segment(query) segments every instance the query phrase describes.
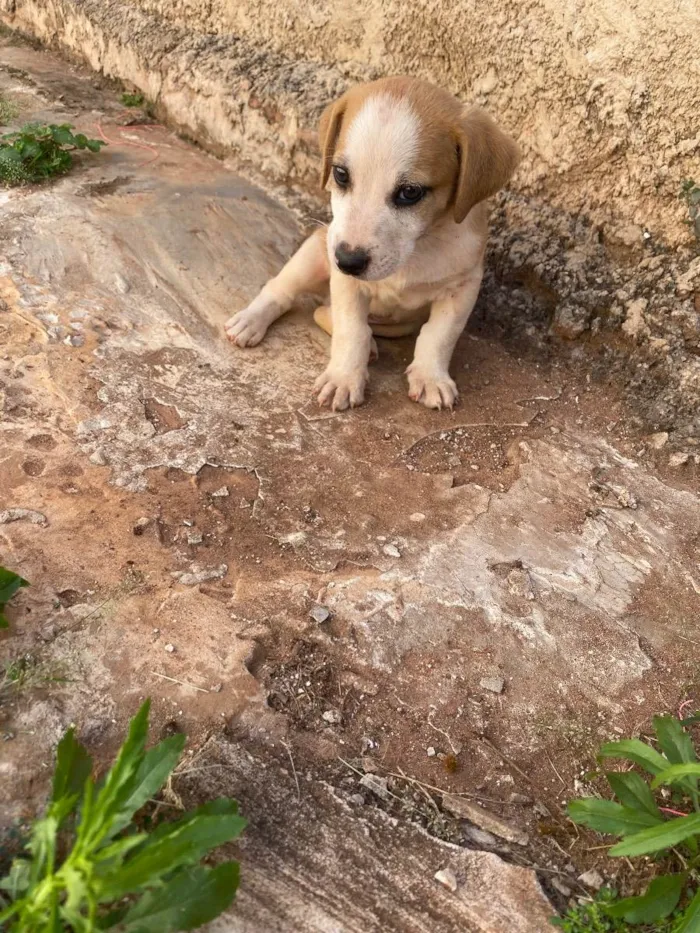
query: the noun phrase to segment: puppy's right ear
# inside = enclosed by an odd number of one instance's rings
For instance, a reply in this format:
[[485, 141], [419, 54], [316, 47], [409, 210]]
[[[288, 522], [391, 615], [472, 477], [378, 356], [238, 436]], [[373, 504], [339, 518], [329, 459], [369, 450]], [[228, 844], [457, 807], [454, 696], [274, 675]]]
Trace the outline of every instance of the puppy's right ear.
[[331, 170], [335, 148], [340, 131], [343, 117], [346, 107], [346, 95], [325, 108], [320, 120], [319, 131], [319, 141], [322, 159], [321, 168], [321, 188], [325, 189]]

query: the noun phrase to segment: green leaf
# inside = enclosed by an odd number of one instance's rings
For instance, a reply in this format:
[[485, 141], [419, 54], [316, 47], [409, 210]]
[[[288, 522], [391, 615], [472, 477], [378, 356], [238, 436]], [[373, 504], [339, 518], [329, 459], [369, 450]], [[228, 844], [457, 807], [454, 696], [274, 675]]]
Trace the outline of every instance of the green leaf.
[[662, 785], [667, 785], [679, 783], [684, 783], [683, 779], [689, 776], [696, 778], [700, 776], [700, 763], [694, 762], [686, 762], [688, 763], [675, 764], [665, 770], [656, 776], [652, 782], [651, 787], [655, 789]]
[[661, 820], [662, 817], [649, 787], [639, 774], [633, 771], [627, 772], [606, 772], [607, 779], [615, 795], [623, 806], [644, 811]]
[[87, 139], [85, 143], [85, 147], [90, 151], [94, 153], [99, 153], [102, 147], [106, 145], [106, 144], [103, 140]]
[[52, 816], [46, 816], [42, 819], [38, 820], [33, 824], [30, 839], [27, 847], [32, 855], [30, 881], [30, 887], [38, 883], [46, 873], [52, 872], [55, 856], [58, 827], [58, 820]]
[[633, 856], [649, 854], [672, 847], [700, 834], [700, 813], [695, 813], [687, 816], [667, 821], [661, 825], [649, 828], [627, 838], [610, 849], [608, 854], [614, 856]]
[[[12, 146], [8, 145], [0, 146], [0, 163], [22, 163], [22, 156], [20, 152]], [[0, 568], [0, 572], [11, 573], [4, 568]], [[2, 594], [0, 591], [0, 601], [2, 601]], [[28, 585], [25, 581], [22, 585]]]
[[687, 734], [677, 719], [671, 716], [661, 716], [652, 718], [660, 747], [670, 762], [674, 764], [698, 761], [691, 737]]
[[680, 898], [686, 878], [685, 874], [678, 874], [659, 877], [652, 881], [644, 894], [640, 896], [625, 898], [605, 906], [604, 911], [611, 916], [624, 919], [629, 924], [652, 923], [662, 920], [670, 915], [676, 907]]
[[132, 792], [113, 821], [111, 835], [113, 835], [129, 823], [136, 812], [160, 790], [177, 763], [184, 747], [186, 738], [183, 734], [176, 734], [164, 740], [146, 753], [136, 775]]
[[57, 748], [57, 759], [54, 774], [51, 801], [56, 802], [63, 797], [82, 794], [86, 779], [90, 776], [92, 769], [92, 760], [84, 747], [75, 738], [74, 728], [70, 728], [61, 739]]
[[49, 128], [51, 136], [56, 143], [60, 145], [75, 145], [75, 138], [72, 132], [69, 124], [64, 124], [59, 126], [51, 125]]
[[655, 814], [642, 810], [625, 807], [612, 801], [602, 800], [598, 798], [585, 798], [570, 802], [567, 808], [569, 816], [574, 822], [584, 824], [595, 830], [604, 833], [626, 836], [637, 833], [642, 829], [664, 823], [660, 814]]
[[212, 920], [229, 907], [234, 898], [239, 881], [239, 865], [230, 861], [211, 869], [199, 866], [178, 872], [165, 887], [145, 894], [130, 910], [119, 925], [120, 933], [152, 933], [155, 929], [161, 933], [172, 933], [197, 929]]
[[630, 739], [611, 743], [607, 743], [602, 746], [598, 755], [599, 758], [619, 758], [630, 761], [638, 765], [648, 772], [654, 775], [668, 767], [669, 763], [666, 758], [648, 745], [637, 739]]
[[[0, 911], [0, 923], [2, 923], [21, 911], [27, 901], [21, 899], [20, 901], [16, 901]], [[0, 929], [4, 929], [1, 925]]]
[[[0, 607], [8, 602], [18, 589], [29, 586], [28, 582], [20, 576], [4, 567], [0, 566]], [[7, 150], [0, 150], [1, 154]]]
[[96, 853], [95, 859], [98, 864], [103, 875], [108, 871], [113, 871], [115, 867], [115, 863], [121, 863], [128, 852], [144, 843], [148, 838], [148, 833], [135, 833], [121, 838], [110, 844], [102, 848]]
[[12, 863], [9, 874], [0, 881], [0, 888], [8, 892], [10, 898], [14, 901], [28, 889], [30, 881], [30, 863], [25, 859], [17, 858]]
[[171, 824], [163, 824], [135, 854], [118, 870], [103, 879], [99, 892], [99, 900], [103, 902], [116, 899], [137, 890], [144, 885], [153, 883], [175, 869], [196, 863], [211, 850], [237, 837], [248, 823], [239, 815], [228, 815], [204, 816], [200, 815]]
[[686, 908], [683, 914], [683, 919], [679, 926], [675, 927], [674, 933], [700, 933], [700, 888]]
[[[653, 722], [660, 746], [671, 764], [679, 764], [696, 762], [697, 758], [693, 742], [691, 738], [675, 717], [669, 716], [653, 717]], [[679, 781], [681, 786], [696, 799], [698, 782], [697, 776], [691, 773]]]
[[131, 721], [127, 737], [119, 752], [118, 756], [95, 800], [90, 809], [89, 820], [84, 816], [80, 826], [78, 839], [82, 849], [92, 851], [119, 831], [114, 826], [121, 811], [134, 789], [135, 779], [144, 757], [144, 748], [147, 735], [150, 700], [146, 700]]

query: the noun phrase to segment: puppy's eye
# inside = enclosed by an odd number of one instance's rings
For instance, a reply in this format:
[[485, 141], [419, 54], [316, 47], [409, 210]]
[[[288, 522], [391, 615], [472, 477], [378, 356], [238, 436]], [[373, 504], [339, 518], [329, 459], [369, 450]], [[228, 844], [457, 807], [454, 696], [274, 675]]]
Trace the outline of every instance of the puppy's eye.
[[342, 166], [338, 165], [333, 165], [333, 176], [336, 184], [341, 188], [347, 188], [350, 183], [350, 175], [348, 170]]
[[427, 191], [423, 186], [416, 184], [406, 184], [398, 188], [394, 195], [394, 204], [398, 207], [410, 206], [415, 204], [422, 200]]

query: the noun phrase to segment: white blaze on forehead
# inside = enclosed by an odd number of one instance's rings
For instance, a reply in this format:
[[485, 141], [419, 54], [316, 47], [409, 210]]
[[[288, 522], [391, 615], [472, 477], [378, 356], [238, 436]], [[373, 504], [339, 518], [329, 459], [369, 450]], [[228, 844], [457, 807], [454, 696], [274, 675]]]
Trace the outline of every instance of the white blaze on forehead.
[[385, 185], [393, 185], [400, 174], [410, 171], [417, 157], [420, 125], [418, 116], [405, 99], [387, 94], [377, 94], [368, 98], [349, 127], [345, 149], [345, 155], [352, 174], [369, 172]]

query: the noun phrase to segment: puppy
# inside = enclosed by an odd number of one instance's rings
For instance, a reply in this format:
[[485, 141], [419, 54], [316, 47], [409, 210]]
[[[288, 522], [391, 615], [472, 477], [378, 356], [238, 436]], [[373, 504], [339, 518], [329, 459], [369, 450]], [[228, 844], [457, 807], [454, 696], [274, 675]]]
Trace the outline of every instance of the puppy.
[[312, 235], [247, 308], [233, 315], [224, 327], [230, 340], [240, 348], [258, 345], [273, 322], [290, 309], [300, 294], [309, 292], [329, 296], [331, 305], [318, 307], [314, 319], [331, 337], [330, 363], [315, 384], [319, 403], [340, 410], [362, 404], [368, 379], [368, 363], [377, 353], [372, 335], [395, 337], [419, 331], [413, 360], [407, 370], [409, 397], [432, 409], [454, 406], [459, 391], [448, 370], [455, 345], [466, 324], [479, 293], [487, 235], [487, 199], [507, 182], [518, 163], [518, 147], [482, 110], [468, 109], [448, 93], [422, 80], [395, 76], [353, 88], [326, 109], [321, 118], [322, 186], [331, 190], [332, 223]]

